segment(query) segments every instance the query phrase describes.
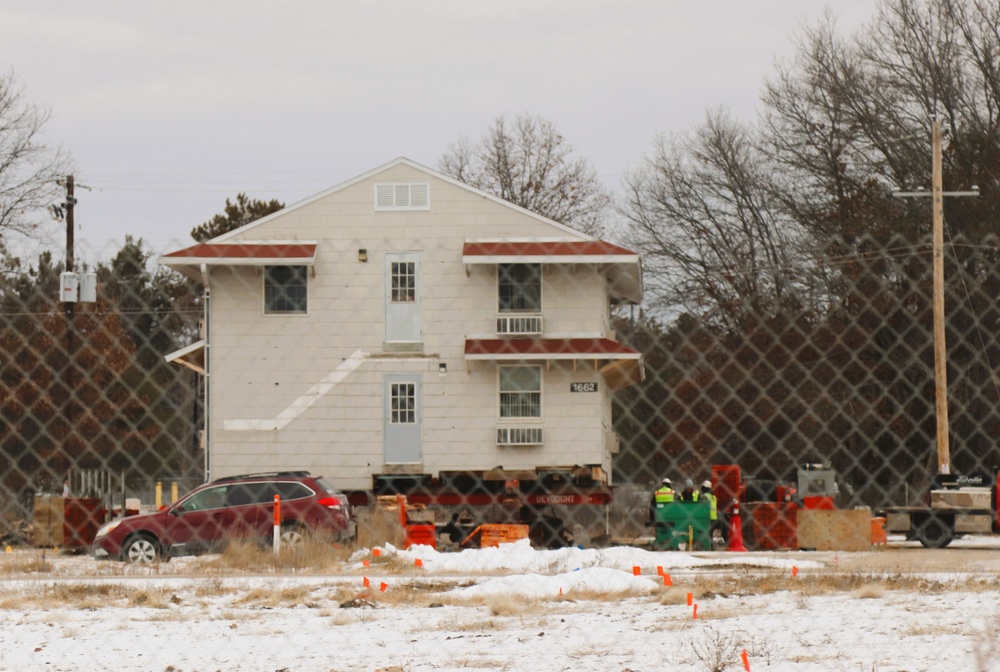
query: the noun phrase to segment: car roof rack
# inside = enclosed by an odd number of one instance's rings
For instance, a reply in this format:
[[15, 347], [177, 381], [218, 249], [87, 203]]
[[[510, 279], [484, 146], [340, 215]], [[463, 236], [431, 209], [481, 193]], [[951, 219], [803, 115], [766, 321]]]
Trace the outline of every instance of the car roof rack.
[[289, 477], [298, 478], [307, 477], [311, 475], [309, 471], [281, 471], [277, 472], [263, 472], [230, 476], [220, 478], [212, 481], [212, 483], [221, 483], [252, 478], [275, 477]]

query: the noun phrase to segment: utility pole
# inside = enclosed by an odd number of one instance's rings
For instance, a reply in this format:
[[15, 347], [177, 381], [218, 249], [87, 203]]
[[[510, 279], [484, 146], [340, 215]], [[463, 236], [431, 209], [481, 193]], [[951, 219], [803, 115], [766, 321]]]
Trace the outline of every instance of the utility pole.
[[66, 187], [67, 195], [66, 206], [67, 240], [66, 271], [74, 271], [74, 208], [76, 201], [74, 194], [75, 181], [73, 175], [68, 175], [66, 179]]
[[947, 358], [944, 292], [943, 229], [944, 214], [943, 209], [943, 197], [966, 197], [979, 195], [978, 187], [973, 186], [970, 191], [944, 192], [942, 172], [942, 133], [940, 119], [935, 119], [932, 125], [931, 141], [932, 145], [932, 189], [930, 193], [924, 191], [908, 192], [893, 192], [894, 197], [932, 197], [933, 295], [933, 315], [936, 427], [936, 437], [939, 474], [950, 474], [950, 452], [947, 384]]
[[[75, 303], [71, 301], [64, 301], [64, 311], [66, 319], [66, 356], [67, 360], [65, 369], [66, 379], [67, 398], [65, 409], [67, 429], [64, 444], [64, 456], [67, 460], [69, 465], [73, 464], [71, 440], [74, 432], [73, 412], [74, 408], [73, 390], [74, 346], [74, 325]], [[74, 175], [68, 175], [65, 182], [66, 192], [66, 247], [65, 272], [74, 272], [74, 208], [76, 201], [74, 193]]]

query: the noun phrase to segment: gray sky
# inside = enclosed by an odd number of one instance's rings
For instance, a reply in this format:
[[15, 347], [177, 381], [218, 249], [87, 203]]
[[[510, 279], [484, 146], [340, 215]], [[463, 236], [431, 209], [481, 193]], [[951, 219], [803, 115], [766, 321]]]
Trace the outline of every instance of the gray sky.
[[52, 109], [46, 140], [70, 151], [79, 166], [77, 181], [95, 189], [78, 193], [77, 236], [85, 262], [117, 248], [127, 232], [142, 237], [157, 251], [190, 244], [189, 230], [222, 210], [225, 199], [243, 190], [256, 199], [277, 198], [290, 204], [402, 155], [436, 169], [440, 155], [462, 134], [477, 139], [497, 116], [529, 112], [553, 120], [577, 153], [588, 158], [608, 185], [617, 189], [624, 171], [648, 151], [656, 132], [683, 132], [702, 119], [706, 109], [724, 105], [742, 120], [754, 117], [759, 92], [775, 61], [793, 54], [795, 34], [803, 22], [815, 22], [829, 6], [843, 31], [850, 32], [873, 17], [876, 0], [617, 0], [507, 0], [503, 2], [277, 0], [138, 2], [41, 0], [0, 6], [0, 68], [12, 69], [26, 90], [26, 99]]

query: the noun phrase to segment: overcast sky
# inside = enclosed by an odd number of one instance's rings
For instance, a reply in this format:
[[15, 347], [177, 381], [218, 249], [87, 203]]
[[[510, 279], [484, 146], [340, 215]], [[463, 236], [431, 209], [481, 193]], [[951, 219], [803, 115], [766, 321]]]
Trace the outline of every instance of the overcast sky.
[[478, 138], [497, 116], [529, 112], [553, 120], [577, 153], [588, 158], [608, 185], [617, 189], [624, 171], [638, 162], [658, 132], [683, 132], [702, 119], [707, 108], [728, 106], [739, 119], [753, 119], [764, 78], [773, 72], [774, 61], [792, 56], [795, 36], [803, 23], [814, 23], [829, 6], [846, 33], [871, 19], [877, 0], [636, 0], [376, 1], [305, 0], [179, 1], [156, 3], [40, 0], [32, 3], [5, 3], [0, 10], [0, 68], [14, 70], [29, 100], [52, 110], [45, 139], [70, 151], [78, 166], [77, 181], [94, 189], [78, 193], [77, 236], [84, 262], [118, 247], [127, 233], [143, 237], [156, 252], [190, 244], [189, 230], [222, 210], [225, 199], [243, 190], [256, 199], [276, 198], [290, 204], [402, 155], [436, 169], [440, 155], [461, 135]]

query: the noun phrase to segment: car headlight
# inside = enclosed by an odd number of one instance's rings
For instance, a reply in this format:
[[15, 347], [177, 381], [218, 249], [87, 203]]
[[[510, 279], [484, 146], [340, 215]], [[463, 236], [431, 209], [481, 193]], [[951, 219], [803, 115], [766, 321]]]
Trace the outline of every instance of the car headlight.
[[117, 527], [123, 521], [119, 520], [115, 520], [101, 526], [96, 533], [95, 540], [101, 538], [105, 536]]

